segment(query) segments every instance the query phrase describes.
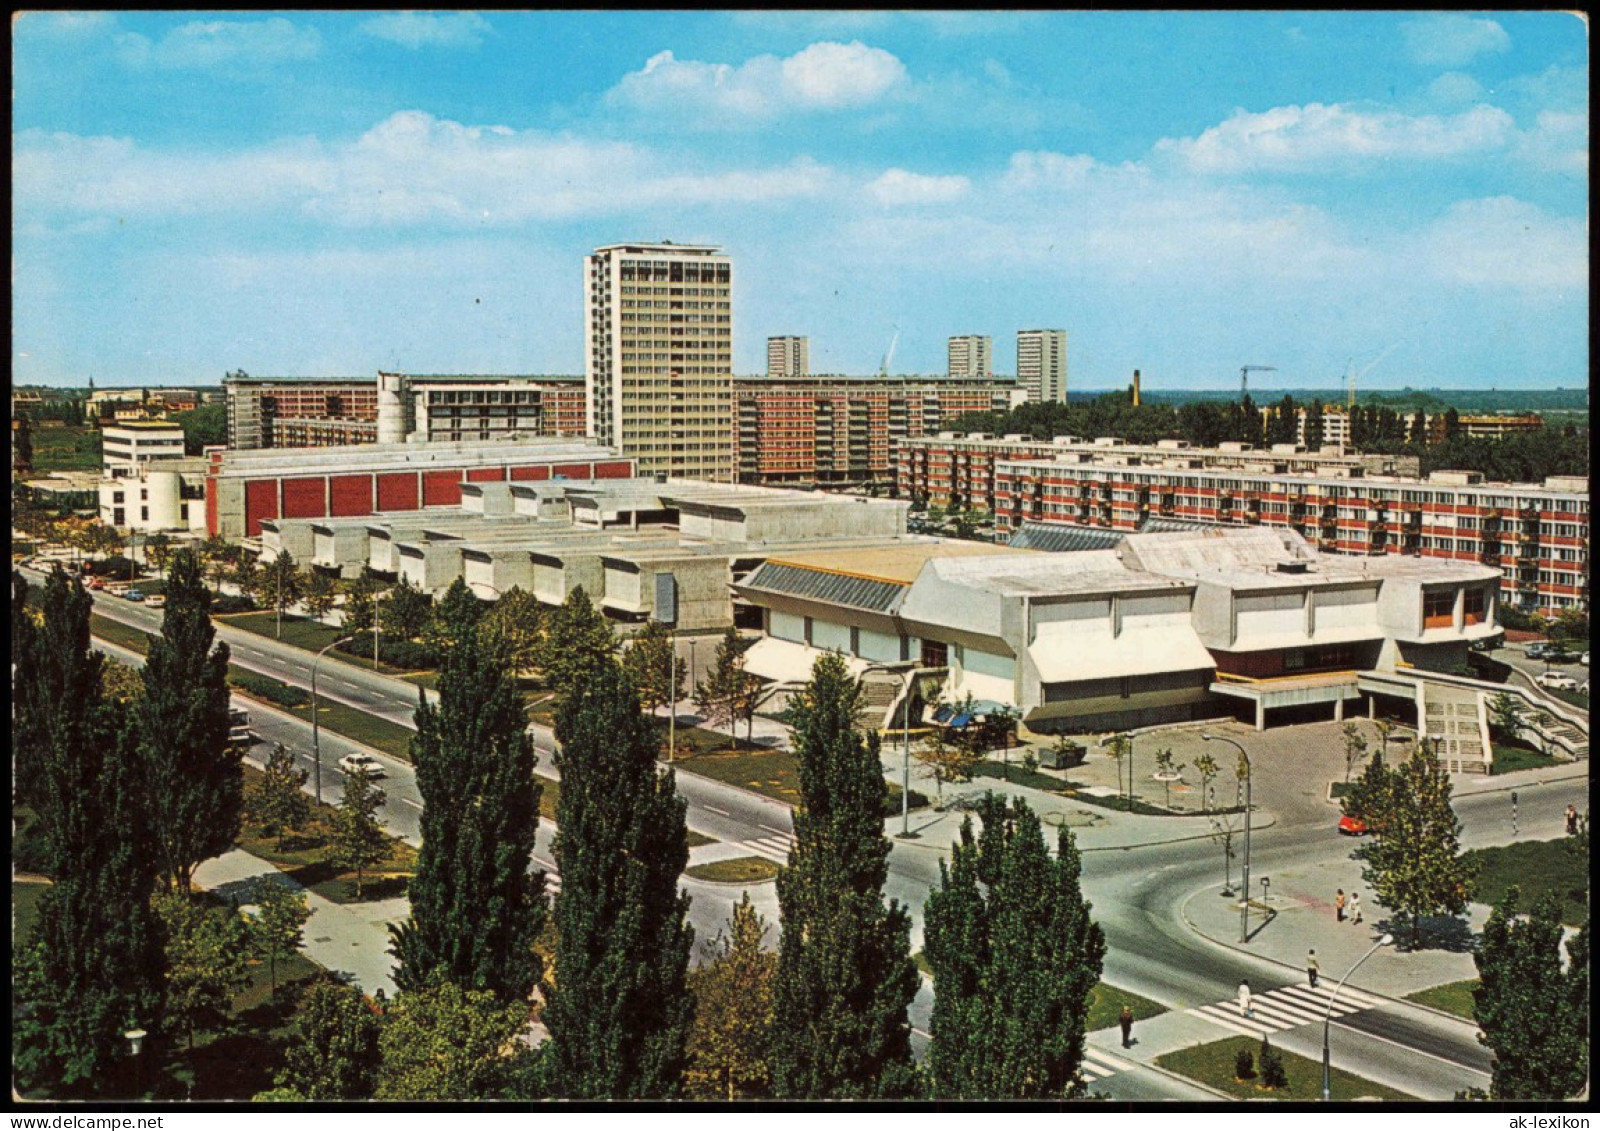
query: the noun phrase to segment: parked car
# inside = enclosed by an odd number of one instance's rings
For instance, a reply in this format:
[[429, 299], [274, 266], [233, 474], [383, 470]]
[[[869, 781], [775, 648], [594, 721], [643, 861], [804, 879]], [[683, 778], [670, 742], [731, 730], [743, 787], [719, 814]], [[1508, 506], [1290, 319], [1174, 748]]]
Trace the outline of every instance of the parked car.
[[1577, 682], [1571, 676], [1561, 672], [1548, 671], [1539, 675], [1536, 681], [1539, 685], [1547, 688], [1572, 691], [1577, 689]]
[[358, 753], [353, 753], [340, 759], [339, 765], [344, 772], [352, 774], [360, 772], [364, 770], [369, 778], [380, 778], [386, 775], [380, 763], [369, 755]]
[[152, 594], [144, 598], [144, 603], [147, 607], [156, 608], [164, 607], [165, 603], [165, 597], [161, 594]]
[[1368, 835], [1369, 831], [1368, 825], [1362, 818], [1351, 815], [1342, 815], [1338, 823], [1338, 832], [1343, 835], [1354, 836], [1361, 836]]
[[1580, 655], [1579, 663], [1585, 667], [1589, 666], [1589, 658], [1590, 652], [1587, 650]]
[[146, 596], [143, 591], [136, 588], [131, 588], [124, 595], [127, 600], [135, 602], [143, 602]]
[[1474, 640], [1468, 645], [1471, 650], [1477, 652], [1488, 652], [1502, 647], [1505, 641], [1504, 633], [1500, 632], [1490, 636]]
[[1537, 641], [1526, 646], [1525, 653], [1528, 659], [1542, 659], [1549, 652], [1555, 649], [1555, 644], [1545, 641]]
[[103, 578], [97, 577], [92, 577], [86, 582], [86, 587], [91, 590], [103, 590], [105, 587], [105, 582]]

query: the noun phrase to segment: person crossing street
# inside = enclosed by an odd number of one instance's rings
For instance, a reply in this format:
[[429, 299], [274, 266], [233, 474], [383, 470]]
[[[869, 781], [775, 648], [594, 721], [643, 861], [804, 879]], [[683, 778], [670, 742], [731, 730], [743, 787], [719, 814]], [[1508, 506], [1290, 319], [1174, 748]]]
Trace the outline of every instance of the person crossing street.
[[1308, 953], [1306, 968], [1310, 987], [1314, 990], [1318, 986], [1320, 966], [1313, 947]]

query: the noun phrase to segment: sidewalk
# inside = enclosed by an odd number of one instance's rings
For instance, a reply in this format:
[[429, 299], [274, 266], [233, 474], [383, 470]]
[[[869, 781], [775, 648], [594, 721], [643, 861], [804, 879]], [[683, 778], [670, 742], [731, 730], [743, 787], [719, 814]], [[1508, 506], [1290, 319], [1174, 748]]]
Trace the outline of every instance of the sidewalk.
[[[306, 894], [311, 916], [303, 930], [302, 952], [337, 975], [346, 975], [369, 997], [381, 987], [388, 996], [397, 992], [392, 978], [394, 959], [386, 952], [389, 944], [387, 924], [402, 922], [409, 914], [409, 903], [403, 898], [354, 904], [338, 904], [308, 890]], [[278, 883], [297, 889], [301, 886], [273, 865], [236, 848], [199, 866], [194, 877], [195, 885], [226, 898], [237, 896], [242, 906], [249, 906], [260, 883]]]

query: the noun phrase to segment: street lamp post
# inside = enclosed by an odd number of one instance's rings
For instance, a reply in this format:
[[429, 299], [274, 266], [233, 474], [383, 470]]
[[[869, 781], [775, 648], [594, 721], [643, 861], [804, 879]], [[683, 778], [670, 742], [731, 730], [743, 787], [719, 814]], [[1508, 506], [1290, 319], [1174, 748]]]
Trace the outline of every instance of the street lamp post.
[[1245, 784], [1244, 843], [1242, 871], [1241, 926], [1241, 943], [1248, 943], [1248, 909], [1250, 885], [1250, 851], [1253, 772], [1248, 754], [1240, 743], [1225, 737], [1202, 733], [1201, 738], [1206, 742], [1217, 741], [1233, 746], [1239, 753], [1246, 767]]
[[1329, 997], [1324, 1026], [1322, 1055], [1323, 1067], [1323, 1079], [1322, 1098], [1325, 1103], [1330, 1101], [1331, 1087], [1330, 1052], [1329, 1041], [1332, 1007], [1339, 991], [1359, 966], [1380, 948], [1389, 945], [1393, 942], [1393, 935], [1386, 933], [1350, 968]]
[[325, 646], [318, 652], [311, 666], [311, 704], [313, 751], [315, 775], [315, 793], [318, 804], [322, 803], [320, 746], [320, 734], [318, 718], [317, 668], [320, 661], [328, 650], [354, 638], [346, 635]]
[[669, 713], [669, 765], [673, 763], [675, 758], [675, 725], [678, 701], [676, 686], [676, 639], [673, 635], [669, 640], [668, 671], [668, 680], [667, 689], [671, 698]]
[[130, 1055], [134, 1068], [134, 1092], [135, 1098], [141, 1094], [141, 1068], [140, 1055], [143, 1043], [147, 1035], [146, 1030], [134, 1028], [126, 1031], [124, 1035], [129, 1045]]

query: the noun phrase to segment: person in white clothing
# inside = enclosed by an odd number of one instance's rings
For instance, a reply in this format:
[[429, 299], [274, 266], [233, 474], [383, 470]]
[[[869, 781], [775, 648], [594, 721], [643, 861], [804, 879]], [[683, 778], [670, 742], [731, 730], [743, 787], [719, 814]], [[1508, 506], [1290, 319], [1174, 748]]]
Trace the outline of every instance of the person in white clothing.
[[1362, 914], [1359, 893], [1352, 892], [1349, 904], [1349, 913], [1351, 921], [1355, 924], [1360, 924], [1362, 921]]
[[1248, 1018], [1253, 1016], [1251, 1000], [1251, 992], [1247, 981], [1242, 981], [1238, 989], [1238, 1005], [1241, 1016]]

